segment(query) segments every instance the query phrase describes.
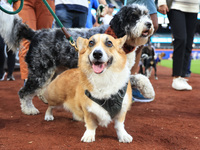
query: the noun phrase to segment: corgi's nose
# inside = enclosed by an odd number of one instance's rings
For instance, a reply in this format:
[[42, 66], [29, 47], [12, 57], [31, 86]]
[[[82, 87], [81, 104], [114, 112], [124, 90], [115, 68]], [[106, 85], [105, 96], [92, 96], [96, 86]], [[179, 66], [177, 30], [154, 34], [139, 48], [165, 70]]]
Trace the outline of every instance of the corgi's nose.
[[102, 51], [100, 50], [95, 50], [93, 53], [93, 57], [96, 59], [101, 59], [103, 55]]

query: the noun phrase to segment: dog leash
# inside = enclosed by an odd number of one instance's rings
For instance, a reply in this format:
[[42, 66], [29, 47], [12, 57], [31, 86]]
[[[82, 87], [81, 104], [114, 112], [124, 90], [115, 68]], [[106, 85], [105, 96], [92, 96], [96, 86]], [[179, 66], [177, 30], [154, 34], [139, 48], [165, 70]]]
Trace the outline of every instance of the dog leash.
[[[43, 1], [45, 5], [53, 16], [56, 21], [64, 33], [66, 37], [69, 41], [70, 45], [74, 47], [77, 52], [78, 50], [78, 49], [72, 37], [67, 31], [67, 30], [63, 25], [56, 15], [53, 11], [50, 6], [47, 2], [46, 0], [41, 0]], [[0, 10], [1, 10], [6, 13], [9, 14], [13, 15], [16, 14], [22, 10], [24, 2], [24, 0], [21, 0], [21, 2], [20, 6], [17, 10], [13, 12], [14, 11], [9, 11], [0, 6]], [[11, 4], [13, 2], [19, 1], [17, 0], [9, 0], [7, 1]], [[2, 3], [4, 3], [3, 1]]]
[[56, 21], [64, 33], [66, 37], [69, 41], [70, 44], [72, 44], [70, 45], [74, 47], [77, 52], [78, 50], [78, 49], [72, 37], [67, 31], [67, 29], [66, 29], [58, 18], [49, 5], [46, 0], [42, 0], [50, 12], [53, 16]]
[[[13, 15], [18, 13], [22, 10], [24, 2], [24, 0], [21, 0], [21, 3], [19, 8], [15, 11], [9, 11], [0, 6], [0, 10], [1, 10], [6, 13], [9, 14]], [[19, 0], [8, 0], [8, 3], [12, 4], [12, 2], [15, 2]], [[5, 3], [3, 1], [0, 3]]]

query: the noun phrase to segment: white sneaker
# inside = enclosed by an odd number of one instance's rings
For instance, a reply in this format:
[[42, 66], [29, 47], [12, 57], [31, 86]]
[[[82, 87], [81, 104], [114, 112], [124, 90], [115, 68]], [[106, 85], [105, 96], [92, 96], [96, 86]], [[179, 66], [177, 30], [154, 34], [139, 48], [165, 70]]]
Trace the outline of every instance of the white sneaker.
[[5, 71], [4, 74], [1, 76], [0, 81], [3, 81], [4, 79], [7, 74]]
[[184, 78], [178, 77], [179, 78], [175, 78], [173, 79], [172, 88], [174, 88], [176, 90], [192, 90], [192, 88], [187, 82], [188, 80]]

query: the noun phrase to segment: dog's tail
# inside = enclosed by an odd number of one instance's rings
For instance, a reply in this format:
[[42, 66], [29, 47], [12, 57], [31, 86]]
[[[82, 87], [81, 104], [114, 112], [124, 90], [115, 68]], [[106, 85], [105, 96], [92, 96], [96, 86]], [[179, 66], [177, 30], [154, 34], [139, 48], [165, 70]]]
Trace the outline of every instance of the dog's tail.
[[[0, 34], [4, 41], [12, 51], [16, 52], [18, 49], [20, 45], [21, 40], [24, 38], [28, 40], [31, 40], [35, 33], [35, 31], [29, 28], [26, 24], [22, 23], [22, 21], [20, 17], [16, 14], [17, 15], [10, 15], [0, 10]], [[13, 11], [13, 9], [10, 4], [6, 3], [4, 3], [0, 6], [9, 11]]]

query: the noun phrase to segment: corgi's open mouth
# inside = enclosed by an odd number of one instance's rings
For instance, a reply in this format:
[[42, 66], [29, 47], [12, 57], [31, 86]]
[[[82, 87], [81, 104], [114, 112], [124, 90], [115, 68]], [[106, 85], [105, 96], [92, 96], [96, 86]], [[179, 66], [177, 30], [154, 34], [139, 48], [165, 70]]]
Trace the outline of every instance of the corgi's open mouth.
[[101, 73], [112, 64], [113, 58], [112, 56], [111, 58], [108, 58], [110, 59], [106, 62], [94, 61], [92, 62], [90, 61], [93, 71], [97, 74], [100, 74]]

